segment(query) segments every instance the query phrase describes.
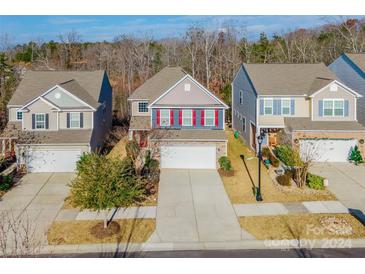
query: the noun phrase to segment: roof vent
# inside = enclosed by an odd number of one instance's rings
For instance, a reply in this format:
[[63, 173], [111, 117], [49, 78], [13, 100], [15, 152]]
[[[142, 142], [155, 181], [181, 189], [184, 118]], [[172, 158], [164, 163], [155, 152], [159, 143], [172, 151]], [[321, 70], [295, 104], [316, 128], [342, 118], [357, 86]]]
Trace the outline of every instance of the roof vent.
[[331, 84], [330, 87], [330, 91], [337, 91], [338, 88], [336, 84]]
[[58, 92], [54, 94], [56, 95], [54, 96], [56, 99], [60, 99], [61, 98], [61, 94], [62, 93]]
[[186, 91], [190, 91], [191, 87], [190, 84], [185, 84], [184, 87], [185, 92]]

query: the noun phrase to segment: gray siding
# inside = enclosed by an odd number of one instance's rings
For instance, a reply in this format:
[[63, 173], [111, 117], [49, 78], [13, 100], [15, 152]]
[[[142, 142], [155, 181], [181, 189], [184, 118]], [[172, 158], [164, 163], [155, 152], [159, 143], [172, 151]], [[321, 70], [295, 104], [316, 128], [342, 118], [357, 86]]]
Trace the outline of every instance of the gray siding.
[[[98, 108], [96, 112], [94, 112], [94, 125], [91, 140], [91, 149], [96, 150], [102, 147], [107, 133], [111, 130], [112, 124], [112, 88], [109, 81], [107, 74], [105, 73], [101, 88], [101, 90], [98, 102], [101, 104]], [[105, 102], [106, 109], [104, 114], [103, 105], [104, 101]]]
[[[246, 143], [246, 144], [250, 144], [250, 120], [256, 125], [256, 102], [257, 96], [255, 91], [247, 75], [242, 66], [241, 66], [232, 84], [232, 125], [233, 129], [239, 131], [242, 135]], [[239, 102], [239, 92], [241, 89], [243, 92], [243, 103], [242, 106]], [[245, 131], [243, 131], [243, 124], [244, 120], [246, 124], [245, 127]], [[241, 115], [244, 119], [241, 119]]]
[[[218, 112], [218, 126], [203, 126], [201, 123], [201, 110], [203, 109], [195, 109], [196, 111], [196, 125], [194, 126], [185, 126], [179, 125], [179, 109], [173, 109], [174, 115], [174, 124], [163, 128], [178, 129], [224, 129], [223, 113], [224, 111], [223, 109], [219, 109]], [[157, 125], [157, 109], [153, 109], [152, 112], [152, 122], [153, 128], [161, 128], [161, 127]]]
[[358, 98], [357, 103], [357, 120], [365, 126], [365, 72], [361, 71], [349, 58], [344, 55], [339, 56], [333, 63], [329, 65], [329, 67], [343, 83], [349, 87], [363, 96], [362, 98]]

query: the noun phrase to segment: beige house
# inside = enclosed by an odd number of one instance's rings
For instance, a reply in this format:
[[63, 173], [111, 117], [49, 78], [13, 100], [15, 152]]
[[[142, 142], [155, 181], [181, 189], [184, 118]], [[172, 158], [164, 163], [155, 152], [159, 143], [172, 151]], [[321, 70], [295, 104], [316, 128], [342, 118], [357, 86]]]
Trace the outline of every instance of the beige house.
[[166, 67], [148, 80], [133, 92], [129, 99], [132, 114], [130, 122], [129, 134], [130, 138], [138, 141], [141, 147], [149, 149], [159, 159], [162, 168], [190, 168], [213, 169], [217, 168], [218, 160], [221, 156], [227, 155], [227, 141], [224, 131], [224, 125], [225, 110], [229, 107], [179, 67]]
[[233, 128], [241, 133], [243, 137], [252, 148], [256, 149], [256, 138], [260, 132], [264, 132], [264, 139], [263, 144], [272, 147], [276, 146], [279, 142], [289, 141], [299, 146], [302, 154], [312, 158], [316, 161], [322, 161], [343, 162], [348, 160], [349, 152], [357, 144], [365, 156], [364, 142], [365, 134], [365, 127], [357, 122], [357, 115], [358, 99], [362, 97], [361, 95], [344, 84], [322, 63], [319, 64], [242, 64], [232, 84], [232, 114]]
[[28, 71], [19, 85], [8, 104], [8, 113], [9, 121], [6, 129], [7, 133], [17, 137], [17, 159], [19, 164], [25, 164], [30, 172], [71, 172], [75, 170], [77, 160], [83, 152], [95, 151], [102, 148], [106, 133], [110, 130], [112, 121], [112, 91], [107, 74], [103, 71]]

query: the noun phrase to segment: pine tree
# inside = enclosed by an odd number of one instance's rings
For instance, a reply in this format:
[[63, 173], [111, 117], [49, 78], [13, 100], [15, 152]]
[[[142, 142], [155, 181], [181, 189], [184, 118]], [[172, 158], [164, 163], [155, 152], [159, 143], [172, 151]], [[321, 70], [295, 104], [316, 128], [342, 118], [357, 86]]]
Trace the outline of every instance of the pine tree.
[[349, 160], [354, 162], [356, 165], [363, 162], [363, 159], [357, 145], [352, 149], [352, 150], [349, 157]]

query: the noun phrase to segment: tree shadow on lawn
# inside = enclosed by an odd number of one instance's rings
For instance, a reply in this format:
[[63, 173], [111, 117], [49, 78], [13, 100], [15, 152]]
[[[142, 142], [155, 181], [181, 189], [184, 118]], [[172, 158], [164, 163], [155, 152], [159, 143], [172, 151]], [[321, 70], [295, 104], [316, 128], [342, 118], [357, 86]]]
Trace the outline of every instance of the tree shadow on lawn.
[[242, 160], [248, 175], [251, 182], [253, 195], [254, 197], [256, 194], [256, 186], [253, 179], [251, 175], [248, 167], [246, 163], [245, 155], [241, 154], [240, 157]]

